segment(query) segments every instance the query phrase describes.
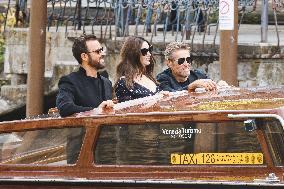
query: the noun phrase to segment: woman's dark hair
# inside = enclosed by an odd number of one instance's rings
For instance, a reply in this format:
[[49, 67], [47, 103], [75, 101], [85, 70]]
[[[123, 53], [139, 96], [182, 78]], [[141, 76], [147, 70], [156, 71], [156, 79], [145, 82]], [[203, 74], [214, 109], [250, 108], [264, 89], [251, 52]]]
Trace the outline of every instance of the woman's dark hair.
[[80, 65], [81, 64], [82, 64], [81, 54], [83, 53], [87, 53], [89, 51], [87, 47], [86, 42], [90, 40], [98, 40], [95, 35], [82, 35], [79, 37], [75, 38], [72, 48], [73, 55]]
[[154, 82], [157, 84], [157, 82], [153, 76], [153, 72], [155, 61], [155, 60], [152, 54], [150, 60], [150, 64], [145, 67], [144, 67], [140, 61], [141, 51], [141, 47], [143, 42], [147, 42], [150, 48], [150, 46], [151, 46], [149, 42], [143, 38], [141, 37], [130, 36], [127, 39], [124, 43], [120, 52], [120, 55], [121, 59], [117, 67], [116, 72], [116, 78], [117, 80], [115, 85], [114, 88], [116, 88], [119, 79], [123, 76], [125, 76], [126, 86], [128, 89], [132, 88], [134, 83], [134, 79], [137, 75], [144, 74]]

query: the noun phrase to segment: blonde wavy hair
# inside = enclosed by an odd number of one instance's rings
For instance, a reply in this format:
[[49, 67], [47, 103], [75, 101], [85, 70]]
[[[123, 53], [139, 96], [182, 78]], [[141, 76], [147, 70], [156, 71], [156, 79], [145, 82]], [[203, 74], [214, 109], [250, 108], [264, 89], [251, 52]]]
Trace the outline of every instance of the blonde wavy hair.
[[166, 60], [170, 60], [173, 59], [172, 55], [174, 51], [181, 49], [184, 49], [189, 51], [190, 53], [191, 49], [187, 43], [181, 42], [172, 42], [170, 43], [166, 46], [165, 52], [164, 50], [164, 55]]

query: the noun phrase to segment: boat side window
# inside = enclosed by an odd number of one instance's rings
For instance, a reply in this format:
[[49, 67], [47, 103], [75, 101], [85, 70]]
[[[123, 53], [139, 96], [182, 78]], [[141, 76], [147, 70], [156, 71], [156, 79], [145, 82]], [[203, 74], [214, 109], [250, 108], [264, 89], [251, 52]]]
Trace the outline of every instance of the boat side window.
[[85, 128], [81, 127], [77, 127], [75, 128], [46, 129], [40, 130], [31, 130], [20, 132], [0, 133], [0, 164], [33, 164], [56, 165], [64, 165], [76, 162], [82, 145], [82, 140]]
[[[226, 153], [230, 154], [237, 153], [255, 153], [262, 154], [261, 148], [256, 136], [256, 131], [249, 132], [245, 131], [243, 121], [229, 121], [231, 122], [209, 123], [193, 123], [189, 122], [177, 123], [156, 123], [134, 124], [106, 125], [101, 125], [98, 139], [94, 149], [94, 160], [95, 164], [106, 165], [171, 165], [176, 163], [174, 159], [175, 155], [207, 153]], [[196, 162], [187, 162], [186, 164], [199, 164]], [[185, 164], [180, 162], [179, 164]], [[260, 164], [266, 164], [264, 162]]]
[[270, 118], [268, 119], [261, 119], [257, 120], [257, 122], [258, 126], [262, 127], [265, 133], [265, 136], [266, 140], [268, 143], [269, 150], [273, 160], [276, 166], [284, 166], [284, 133], [283, 128], [279, 120]]

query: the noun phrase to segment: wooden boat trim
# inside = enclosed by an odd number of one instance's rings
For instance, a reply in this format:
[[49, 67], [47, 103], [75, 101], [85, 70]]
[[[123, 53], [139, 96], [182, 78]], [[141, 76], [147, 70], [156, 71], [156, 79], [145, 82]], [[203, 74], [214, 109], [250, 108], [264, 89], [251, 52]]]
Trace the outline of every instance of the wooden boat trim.
[[[93, 123], [87, 127], [96, 127], [96, 125], [107, 123], [118, 124], [125, 123], [129, 122], [134, 123], [134, 122], [139, 123], [143, 122], [147, 118], [151, 117], [151, 122], [155, 123], [157, 122], [161, 122], [161, 115], [164, 120], [166, 116], [168, 122], [181, 121], [187, 120], [196, 121], [205, 121], [212, 120], [213, 116], [216, 121], [227, 121], [232, 119], [228, 117], [228, 114], [242, 114], [246, 113], [251, 114], [258, 114], [262, 113], [269, 114], [274, 114], [278, 113], [279, 109], [267, 109], [263, 110], [242, 110], [244, 111], [236, 110], [212, 111], [191, 111], [169, 112], [160, 112], [138, 113], [134, 113], [122, 115], [121, 114], [107, 115], [99, 115], [79, 117], [54, 118], [46, 119], [23, 120], [19, 122], [20, 121], [13, 121], [4, 123], [0, 123], [0, 132], [5, 133], [5, 132], [20, 131], [35, 129], [54, 128], [73, 127], [77, 127], [80, 125], [84, 125], [89, 122]], [[243, 121], [243, 118], [238, 119]], [[42, 124], [43, 121], [46, 124]], [[233, 120], [238, 120], [237, 118]], [[177, 118], [176, 116], [180, 116]]]
[[232, 182], [224, 181], [205, 181], [201, 180], [195, 181], [185, 180], [181, 180], [169, 179], [165, 180], [159, 179], [146, 179], [142, 180], [128, 179], [121, 179], [117, 180], [113, 179], [114, 180], [104, 179], [97, 180], [95, 179], [89, 179], [81, 178], [76, 180], [58, 179], [35, 179], [19, 178], [17, 177], [13, 179], [1, 179], [0, 177], [0, 181], [5, 183], [14, 182], [12, 183], [16, 182], [27, 183], [25, 182], [34, 183], [39, 183], [43, 185], [46, 184], [50, 183], [71, 184], [90, 184], [94, 185], [99, 184], [109, 184], [114, 185], [121, 184], [129, 186], [133, 185], [137, 186], [138, 185], [149, 186], [153, 185], [157, 185], [161, 186], [161, 184], [164, 185], [211, 185], [244, 186], [271, 186], [284, 186], [284, 184], [280, 183], [276, 183], [258, 182], [257, 181], [253, 183], [251, 182], [244, 182], [230, 181]]

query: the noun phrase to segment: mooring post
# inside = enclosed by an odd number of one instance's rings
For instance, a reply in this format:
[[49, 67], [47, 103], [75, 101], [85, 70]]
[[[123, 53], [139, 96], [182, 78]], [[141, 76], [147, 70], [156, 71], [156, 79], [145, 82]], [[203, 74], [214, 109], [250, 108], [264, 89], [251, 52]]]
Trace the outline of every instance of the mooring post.
[[[219, 11], [220, 45], [220, 49], [219, 58], [221, 69], [220, 67], [221, 73], [221, 79], [225, 81], [230, 85], [238, 86], [237, 75], [237, 53], [238, 47], [237, 49], [238, 43], [238, 0], [221, 0], [219, 7]], [[230, 11], [234, 11], [231, 14]]]
[[46, 30], [47, 12], [47, 0], [31, 0], [31, 11], [29, 33], [29, 63], [28, 67], [27, 88], [27, 97], [26, 116], [32, 116], [44, 113], [43, 112], [44, 86], [45, 57]]

